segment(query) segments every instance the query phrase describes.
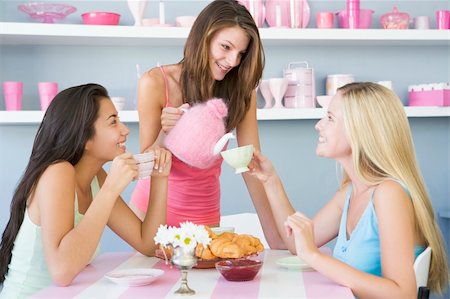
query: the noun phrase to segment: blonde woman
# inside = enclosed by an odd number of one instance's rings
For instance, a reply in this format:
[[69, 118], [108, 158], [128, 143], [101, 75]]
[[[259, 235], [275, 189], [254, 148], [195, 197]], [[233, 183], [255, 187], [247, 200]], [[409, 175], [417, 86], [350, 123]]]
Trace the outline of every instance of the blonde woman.
[[[337, 283], [350, 287], [358, 298], [417, 298], [417, 290], [413, 266], [415, 258], [428, 246], [432, 248], [432, 254], [428, 285], [431, 291], [440, 292], [448, 287], [447, 259], [442, 239], [416, 158], [409, 126], [401, 101], [392, 91], [375, 83], [353, 83], [340, 88], [331, 101], [326, 116], [315, 125], [319, 135], [316, 151], [317, 156], [333, 158], [343, 167], [343, 178], [341, 186], [332, 199], [311, 219], [299, 212], [295, 212], [288, 200], [281, 182], [272, 164], [257, 151], [251, 164], [252, 174], [262, 181], [272, 207], [280, 233], [285, 229], [291, 238], [288, 247], [311, 266]], [[322, 253], [317, 248], [336, 238], [336, 244], [332, 257]]]

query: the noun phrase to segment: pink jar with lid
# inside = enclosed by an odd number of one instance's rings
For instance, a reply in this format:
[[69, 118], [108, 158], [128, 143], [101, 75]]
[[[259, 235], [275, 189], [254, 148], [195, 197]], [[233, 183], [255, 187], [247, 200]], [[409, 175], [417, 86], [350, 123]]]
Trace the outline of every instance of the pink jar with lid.
[[384, 29], [408, 29], [410, 17], [408, 13], [400, 12], [398, 10], [396, 6], [394, 6], [393, 11], [382, 15], [380, 19], [381, 24], [383, 28]]

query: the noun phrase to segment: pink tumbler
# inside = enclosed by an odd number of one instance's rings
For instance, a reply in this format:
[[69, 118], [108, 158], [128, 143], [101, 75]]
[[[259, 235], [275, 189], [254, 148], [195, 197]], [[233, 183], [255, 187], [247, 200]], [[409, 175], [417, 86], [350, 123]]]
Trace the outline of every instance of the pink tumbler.
[[7, 81], [3, 82], [3, 89], [5, 102], [6, 110], [11, 111], [16, 111], [21, 110], [22, 103], [23, 87], [23, 82], [10, 81]]
[[39, 82], [38, 85], [40, 100], [41, 110], [46, 111], [51, 102], [56, 95], [58, 91], [58, 83], [54, 82]]
[[436, 12], [436, 28], [441, 30], [450, 29], [450, 11], [448, 10], [439, 10], [437, 11]]

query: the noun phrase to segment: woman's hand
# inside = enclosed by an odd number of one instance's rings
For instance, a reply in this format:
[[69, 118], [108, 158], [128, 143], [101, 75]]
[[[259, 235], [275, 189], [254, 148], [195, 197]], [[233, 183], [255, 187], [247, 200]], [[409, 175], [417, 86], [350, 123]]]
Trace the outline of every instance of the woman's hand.
[[116, 157], [115, 157], [111, 164], [111, 166], [108, 174], [103, 185], [107, 187], [109, 191], [116, 193], [118, 197], [124, 190], [130, 182], [138, 176], [138, 167], [136, 161], [131, 153], [124, 153]]
[[166, 150], [165, 148], [155, 147], [154, 148], [150, 150], [153, 151], [155, 156], [154, 169], [152, 173], [152, 177], [161, 177], [168, 176], [170, 173], [172, 159], [172, 155], [170, 151]]
[[288, 237], [294, 236], [297, 255], [309, 264], [312, 264], [312, 260], [319, 251], [315, 244], [314, 237], [314, 226], [313, 221], [303, 214], [299, 212], [297, 212], [289, 216], [285, 222], [286, 230]]
[[277, 176], [275, 169], [270, 161], [266, 157], [262, 155], [260, 151], [256, 150], [255, 149], [253, 156], [253, 157], [248, 166], [250, 170], [250, 175], [257, 178], [258, 179], [263, 183], [267, 182], [270, 178], [273, 178]]
[[164, 133], [169, 133], [170, 131], [175, 125], [186, 109], [190, 107], [188, 103], [183, 104], [177, 108], [173, 107], [167, 107], [163, 108], [161, 116], [161, 126]]

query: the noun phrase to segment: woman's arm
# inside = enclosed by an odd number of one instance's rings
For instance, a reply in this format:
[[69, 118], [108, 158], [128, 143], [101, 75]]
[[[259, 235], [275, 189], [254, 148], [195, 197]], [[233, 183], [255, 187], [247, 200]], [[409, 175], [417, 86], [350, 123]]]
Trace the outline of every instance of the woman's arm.
[[297, 250], [300, 257], [317, 270], [337, 283], [350, 287], [355, 295], [359, 298], [413, 298], [417, 297], [416, 290], [415, 277], [413, 268], [414, 258], [414, 213], [411, 200], [407, 194], [400, 185], [392, 181], [387, 181], [377, 186], [373, 200], [378, 221], [380, 237], [382, 272], [382, 277], [375, 276], [358, 270], [330, 256], [321, 253], [312, 245], [314, 242], [313, 237], [316, 223], [308, 219], [303, 215], [297, 214], [289, 218], [287, 224], [295, 236]]
[[165, 95], [164, 80], [159, 69], [153, 69], [143, 74], [139, 81], [138, 90], [138, 106], [140, 151], [143, 152], [147, 149], [152, 147], [159, 139], [161, 128], [161, 112], [165, 104]]
[[141, 253], [148, 256], [153, 256], [156, 248], [155, 243], [153, 239], [159, 226], [166, 223], [167, 184], [171, 166], [171, 153], [163, 149], [157, 149], [155, 155], [159, 157], [158, 169], [154, 169], [152, 175], [150, 182], [151, 184], [149, 202], [148, 208], [143, 222], [137, 217], [122, 199], [118, 200], [115, 205], [108, 222], [108, 226], [118, 235], [135, 249]]
[[[260, 180], [266, 193], [276, 221], [278, 230], [284, 241], [291, 253], [296, 254], [296, 249], [294, 239], [287, 234], [285, 224], [286, 219], [295, 212], [285, 191], [283, 184], [271, 162], [258, 151], [256, 151], [249, 166], [251, 170], [250, 175]], [[314, 220], [318, 228], [314, 233], [315, 247], [316, 249], [336, 237], [338, 231], [343, 202], [345, 198], [344, 192], [338, 192], [328, 204], [318, 212]]]
[[111, 166], [111, 177], [99, 191], [87, 210], [83, 218], [78, 225], [74, 227], [74, 204], [76, 180], [76, 173], [74, 167], [66, 161], [49, 166], [40, 178], [32, 199], [37, 202], [39, 211], [39, 218], [42, 231], [43, 245], [46, 260], [50, 274], [54, 282], [64, 286], [70, 284], [73, 279], [89, 262], [97, 247], [104, 229], [116, 200], [127, 185], [138, 174], [131, 154], [124, 154], [115, 158]]
[[[280, 235], [278, 230], [276, 229], [278, 225], [275, 218], [273, 212], [261, 183], [257, 179], [252, 177], [247, 173], [243, 173], [243, 177], [257, 213], [265, 236], [270, 248], [275, 249], [286, 249], [285, 240]], [[237, 127], [236, 130], [238, 146], [242, 146], [250, 144], [254, 144], [255, 150], [259, 150], [260, 146], [258, 128], [256, 116], [256, 92], [253, 92], [250, 108], [245, 117]]]

